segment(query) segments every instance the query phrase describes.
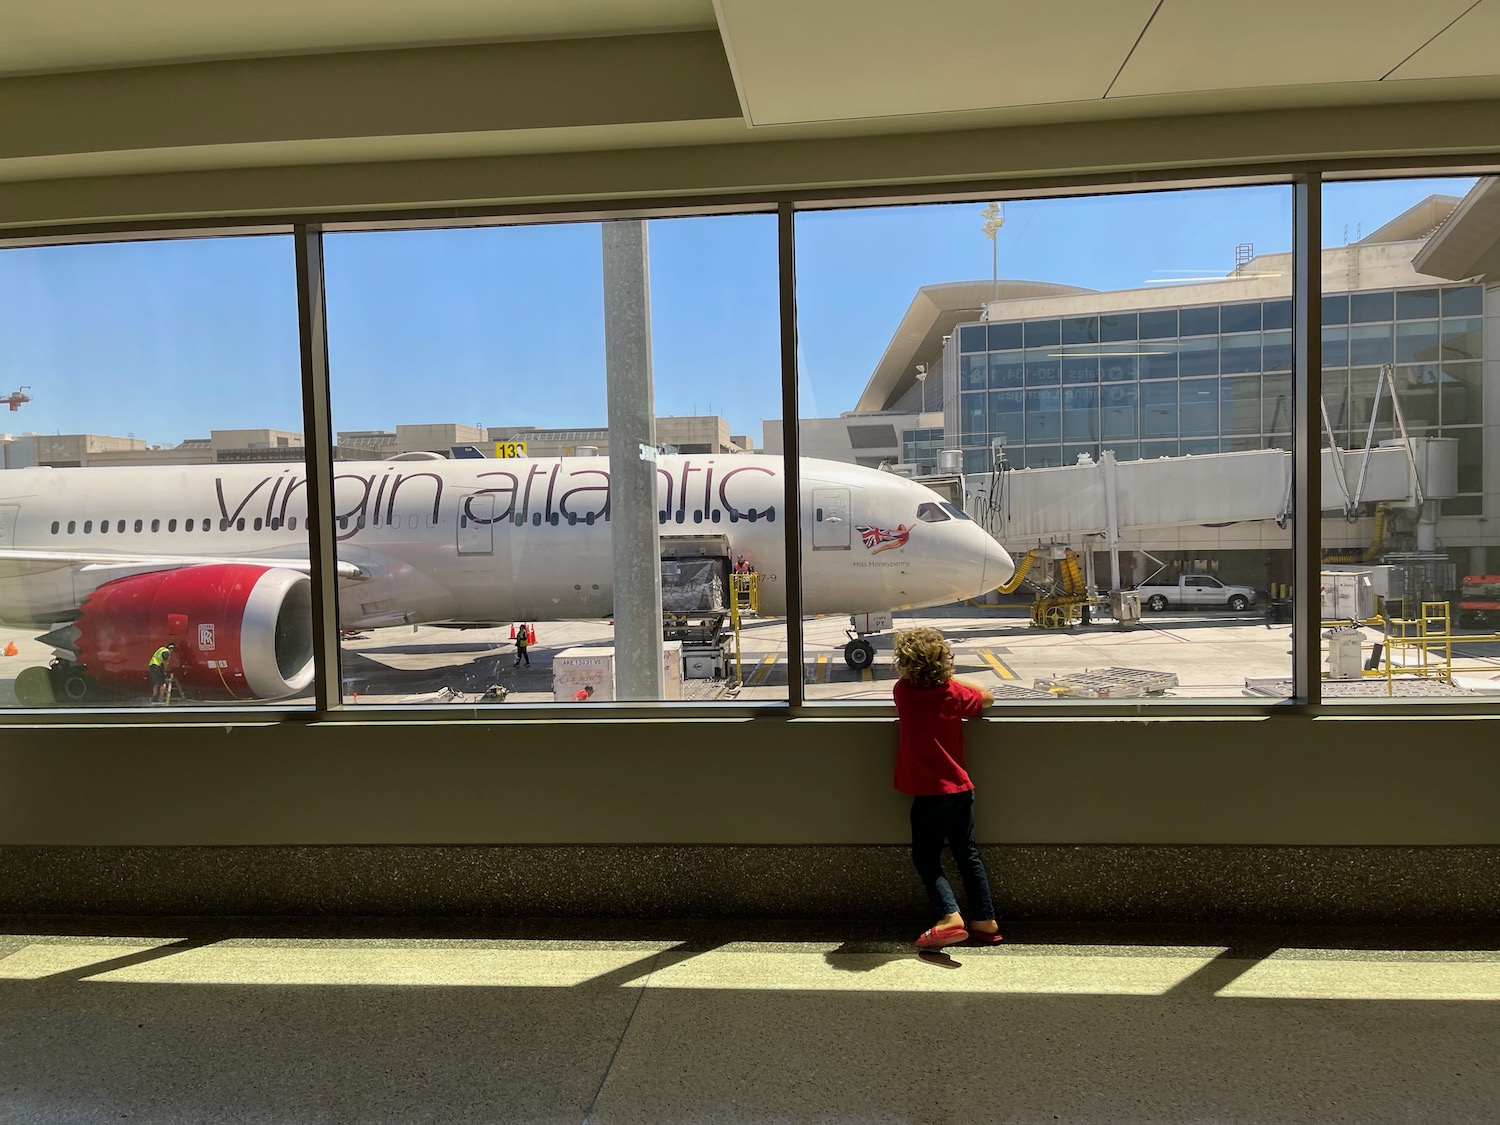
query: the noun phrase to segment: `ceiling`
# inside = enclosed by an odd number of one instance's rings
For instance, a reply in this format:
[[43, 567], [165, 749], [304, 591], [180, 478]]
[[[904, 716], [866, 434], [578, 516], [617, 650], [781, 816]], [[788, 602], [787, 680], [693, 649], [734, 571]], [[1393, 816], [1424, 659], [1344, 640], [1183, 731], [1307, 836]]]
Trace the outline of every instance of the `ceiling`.
[[1500, 0], [1067, 0], [858, 0], [371, 0], [259, 0], [253, 5], [190, 0], [0, 0], [0, 185], [154, 173], [694, 147], [910, 134], [1376, 103], [1480, 102], [1500, 95]]

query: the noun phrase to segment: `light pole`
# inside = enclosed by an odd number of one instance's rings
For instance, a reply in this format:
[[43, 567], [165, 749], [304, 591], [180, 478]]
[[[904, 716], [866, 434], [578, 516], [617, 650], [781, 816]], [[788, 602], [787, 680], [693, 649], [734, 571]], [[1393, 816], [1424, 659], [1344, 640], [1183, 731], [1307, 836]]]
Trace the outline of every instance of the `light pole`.
[[981, 216], [984, 220], [983, 229], [986, 236], [992, 242], [992, 300], [998, 300], [998, 260], [997, 239], [998, 231], [1004, 224], [1003, 205], [991, 201], [981, 212]]
[[922, 413], [926, 414], [925, 393], [925, 384], [928, 373], [928, 364], [918, 364], [916, 367], [916, 378], [922, 390]]

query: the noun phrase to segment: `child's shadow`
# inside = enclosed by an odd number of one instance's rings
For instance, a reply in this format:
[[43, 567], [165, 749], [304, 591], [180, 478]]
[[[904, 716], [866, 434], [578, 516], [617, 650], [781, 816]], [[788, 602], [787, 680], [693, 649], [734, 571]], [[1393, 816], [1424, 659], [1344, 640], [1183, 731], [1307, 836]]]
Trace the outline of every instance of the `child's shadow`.
[[[889, 943], [846, 941], [837, 948], [824, 953], [825, 960], [831, 968], [845, 972], [869, 972], [889, 963], [907, 960], [911, 955], [910, 947], [897, 950], [891, 949]], [[962, 964], [942, 950], [918, 950], [918, 957], [922, 960], [943, 968], [961, 968]]]

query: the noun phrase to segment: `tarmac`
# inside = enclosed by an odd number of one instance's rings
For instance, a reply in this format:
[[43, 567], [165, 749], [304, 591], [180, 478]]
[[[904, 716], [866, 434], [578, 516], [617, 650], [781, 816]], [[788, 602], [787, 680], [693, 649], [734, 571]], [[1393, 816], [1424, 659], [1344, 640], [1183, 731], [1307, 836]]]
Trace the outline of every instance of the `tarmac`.
[[[1291, 689], [1291, 625], [1267, 625], [1262, 613], [1209, 610], [1147, 614], [1138, 627], [1123, 629], [1108, 619], [1057, 631], [1032, 628], [1025, 606], [988, 608], [960, 605], [895, 614], [896, 630], [927, 624], [941, 630], [953, 645], [958, 675], [1007, 699], [1048, 700], [1063, 697], [1045, 687], [1106, 669], [1131, 669], [1137, 681], [1169, 687], [1143, 696], [1129, 690], [1128, 698], [1263, 700], [1284, 697]], [[537, 643], [530, 648], [531, 665], [518, 666], [509, 627], [458, 630], [432, 626], [403, 626], [345, 635], [341, 655], [343, 696], [349, 705], [479, 703], [490, 688], [499, 687], [508, 705], [553, 703], [552, 660], [572, 646], [612, 646], [614, 629], [609, 620], [536, 621]], [[808, 618], [804, 631], [806, 697], [810, 700], [888, 700], [893, 679], [890, 633], [870, 637], [877, 653], [873, 667], [856, 672], [843, 661], [847, 617]], [[685, 680], [685, 700], [784, 701], [789, 673], [785, 621], [751, 618], [740, 631], [738, 661], [727, 680]], [[1475, 639], [1456, 643], [1454, 683], [1398, 677], [1389, 686], [1384, 676], [1342, 684], [1325, 680], [1326, 696], [1360, 698], [1500, 695], [1500, 641]], [[0, 631], [0, 649], [13, 640], [18, 654], [0, 658], [0, 707], [16, 705], [12, 681], [22, 668], [51, 661], [51, 649], [18, 630]], [[1381, 633], [1365, 628], [1362, 649], [1367, 658]], [[1089, 688], [1069, 699], [1093, 698]]]

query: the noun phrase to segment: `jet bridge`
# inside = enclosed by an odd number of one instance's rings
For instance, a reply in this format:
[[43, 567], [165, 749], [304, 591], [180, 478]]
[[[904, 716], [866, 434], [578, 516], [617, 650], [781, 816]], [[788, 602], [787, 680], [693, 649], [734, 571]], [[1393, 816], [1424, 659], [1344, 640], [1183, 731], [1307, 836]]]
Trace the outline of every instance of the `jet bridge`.
[[[1099, 537], [1111, 555], [1113, 589], [1120, 588], [1118, 553], [1121, 543], [1147, 529], [1271, 520], [1284, 527], [1292, 511], [1293, 458], [1286, 451], [1268, 450], [1120, 462], [1106, 449], [1097, 462], [1083, 454], [1074, 466], [1009, 471], [1000, 457], [996, 469], [986, 477], [967, 477], [967, 511], [1004, 545], [1069, 542], [1085, 536]], [[1418, 512], [1418, 551], [1436, 551], [1437, 501], [1457, 495], [1457, 439], [1419, 437], [1389, 440], [1361, 451], [1322, 449], [1322, 510], [1351, 516], [1366, 502]]]

